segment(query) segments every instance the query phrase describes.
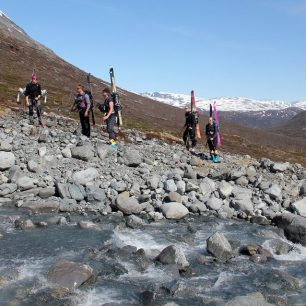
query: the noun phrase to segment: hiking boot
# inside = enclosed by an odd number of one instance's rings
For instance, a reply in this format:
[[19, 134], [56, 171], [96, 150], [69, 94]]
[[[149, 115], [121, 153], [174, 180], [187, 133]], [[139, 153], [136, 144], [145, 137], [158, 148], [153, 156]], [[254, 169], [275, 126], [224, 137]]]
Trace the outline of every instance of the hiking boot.
[[216, 163], [220, 163], [220, 159], [218, 155], [215, 155], [213, 159], [213, 162]]
[[117, 141], [113, 139], [112, 138], [109, 142], [109, 145], [114, 148], [118, 147], [117, 146]]

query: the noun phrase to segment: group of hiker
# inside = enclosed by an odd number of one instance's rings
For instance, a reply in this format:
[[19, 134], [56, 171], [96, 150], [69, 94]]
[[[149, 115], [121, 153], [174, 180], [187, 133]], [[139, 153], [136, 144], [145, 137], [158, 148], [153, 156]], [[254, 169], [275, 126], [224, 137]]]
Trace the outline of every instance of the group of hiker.
[[[80, 122], [83, 135], [90, 137], [91, 130], [90, 119], [90, 115], [93, 111], [93, 104], [91, 92], [86, 91], [83, 85], [79, 84], [76, 88], [76, 95], [74, 103], [71, 110], [78, 110]], [[98, 105], [98, 109], [103, 113], [103, 120], [106, 124], [109, 137], [109, 145], [113, 147], [117, 147], [117, 138], [115, 128], [117, 121], [117, 114], [115, 110], [115, 103], [112, 97], [112, 93], [109, 88], [105, 88], [102, 92], [104, 102]], [[41, 87], [37, 80], [36, 74], [32, 74], [31, 82], [27, 84], [24, 95], [29, 111], [29, 116], [30, 124], [34, 125], [34, 110], [36, 111], [39, 124], [43, 129], [42, 114], [40, 99], [42, 94]], [[197, 144], [196, 127], [198, 116], [186, 104], [185, 111], [185, 121], [183, 137], [184, 144], [189, 151], [193, 153]], [[206, 144], [208, 145], [210, 152], [210, 159], [214, 162], [219, 162], [218, 149], [218, 125], [211, 115], [206, 126]]]

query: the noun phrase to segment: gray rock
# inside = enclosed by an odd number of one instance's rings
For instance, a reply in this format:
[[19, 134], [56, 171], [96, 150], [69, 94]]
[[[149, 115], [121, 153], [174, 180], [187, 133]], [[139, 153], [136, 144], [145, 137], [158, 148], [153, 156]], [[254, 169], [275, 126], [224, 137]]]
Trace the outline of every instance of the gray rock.
[[106, 144], [101, 142], [102, 141], [98, 141], [96, 145], [96, 148], [98, 156], [101, 160], [105, 160], [106, 158], [110, 156], [114, 156], [114, 152], [116, 151], [112, 150], [110, 146]]
[[221, 197], [225, 199], [226, 198], [230, 196], [232, 192], [233, 188], [233, 187], [230, 183], [223, 181], [219, 184], [218, 191]]
[[12, 167], [15, 163], [15, 157], [13, 153], [9, 152], [0, 151], [0, 169], [1, 171], [6, 170]]
[[257, 172], [254, 166], [251, 166], [247, 168], [246, 174], [249, 178], [256, 177], [257, 173]]
[[250, 219], [251, 223], [262, 225], [270, 225], [271, 223], [270, 219], [269, 221], [265, 216], [255, 216]]
[[284, 232], [287, 238], [288, 239], [296, 243], [300, 243], [305, 246], [306, 246], [306, 218], [286, 212], [281, 215], [278, 215], [274, 217], [274, 221], [278, 227], [284, 229]]
[[276, 306], [273, 304], [271, 304], [267, 302], [263, 299], [255, 298], [257, 297], [247, 296], [239, 296], [235, 298], [223, 305], [226, 306]]
[[49, 271], [47, 277], [49, 282], [50, 282], [57, 287], [70, 289], [74, 289], [79, 287], [86, 282], [92, 278], [93, 278], [93, 270], [90, 266], [79, 263], [67, 261], [65, 260], [61, 260], [53, 265]]
[[47, 148], [45, 147], [41, 147], [38, 149], [38, 153], [40, 157], [44, 157], [45, 156], [47, 152]]
[[190, 165], [188, 165], [185, 170], [184, 177], [188, 179], [195, 179], [197, 178], [197, 174]]
[[17, 184], [11, 183], [8, 183], [0, 185], [0, 196], [5, 196], [14, 192], [17, 190]]
[[235, 170], [231, 172], [230, 176], [232, 180], [236, 180], [240, 178], [242, 176], [246, 175], [246, 171], [244, 167], [240, 167], [240, 168]]
[[160, 175], [156, 174], [154, 174], [154, 175], [150, 177], [147, 181], [147, 183], [148, 187], [152, 190], [156, 190], [159, 186], [161, 179]]
[[130, 167], [138, 167], [142, 162], [142, 158], [138, 151], [134, 150], [126, 149], [124, 153], [124, 160], [126, 165]]
[[270, 168], [272, 172], [284, 172], [289, 169], [290, 164], [287, 162], [285, 163], [275, 163], [271, 164]]
[[176, 264], [179, 270], [184, 270], [190, 265], [185, 256], [181, 248], [181, 247], [175, 245], [171, 245], [167, 247], [157, 256], [156, 260], [164, 264]]
[[253, 212], [253, 204], [251, 200], [251, 193], [243, 191], [242, 192], [238, 192], [235, 187], [234, 189], [234, 193], [235, 197], [232, 201], [231, 204], [232, 206], [235, 210], [244, 212], [248, 214], [249, 213]]
[[276, 199], [274, 200], [281, 199], [282, 197], [282, 191], [281, 187], [277, 184], [272, 184], [272, 185], [269, 189], [265, 190], [265, 193], [269, 195], [271, 198], [272, 199]]
[[222, 200], [217, 198], [213, 196], [213, 197], [210, 198], [206, 203], [206, 205], [209, 209], [214, 210], [219, 210], [223, 204]]
[[231, 245], [223, 234], [221, 233], [216, 232], [216, 233], [209, 237], [207, 241], [207, 248], [208, 252], [215, 256], [218, 260], [222, 261], [226, 261], [234, 257], [233, 251]]
[[183, 181], [181, 180], [176, 183], [177, 188], [177, 192], [181, 195], [185, 195], [184, 194], [186, 190], [186, 183]]
[[166, 198], [167, 202], [173, 202], [182, 203], [182, 196], [178, 193], [174, 191], [173, 191], [169, 193]]
[[143, 204], [139, 204], [138, 200], [135, 198], [129, 197], [124, 194], [121, 194], [117, 197], [116, 202], [117, 209], [127, 215], [134, 214], [138, 214], [143, 210], [145, 209], [145, 205]]
[[16, 182], [17, 184], [19, 189], [22, 190], [27, 190], [31, 189], [35, 187], [34, 180], [31, 178], [26, 176], [22, 176], [18, 178]]
[[104, 191], [105, 190], [103, 190], [97, 186], [93, 185], [89, 185], [86, 187], [87, 201], [90, 202], [100, 202], [104, 203], [106, 200], [106, 195]]
[[94, 156], [94, 154], [90, 147], [84, 146], [79, 146], [71, 148], [71, 154], [73, 158], [79, 159], [84, 161], [88, 161], [92, 159]]
[[25, 220], [20, 218], [20, 219], [15, 220], [14, 225], [15, 223], [15, 228], [18, 229], [24, 230], [29, 229], [35, 228], [35, 226], [31, 220], [29, 219]]
[[278, 239], [276, 240], [272, 240], [270, 244], [269, 245], [271, 249], [272, 249], [274, 254], [278, 255], [282, 255], [287, 254], [295, 249], [295, 248], [288, 243], [282, 240]]
[[134, 229], [140, 228], [144, 226], [144, 221], [140, 218], [134, 215], [131, 215], [127, 217], [126, 221], [126, 225], [131, 228]]
[[168, 192], [172, 192], [177, 191], [177, 187], [173, 179], [170, 179], [166, 181], [164, 187], [164, 189]]
[[306, 218], [306, 197], [304, 197], [304, 198], [300, 200], [295, 202], [292, 204], [292, 208], [301, 216]]
[[97, 178], [99, 177], [99, 173], [97, 169], [93, 168], [88, 168], [88, 169], [80, 171], [74, 173], [72, 178], [75, 184], [85, 185], [88, 183], [93, 181]]
[[68, 184], [68, 188], [70, 196], [71, 199], [75, 199], [77, 201], [82, 201], [85, 197], [85, 191], [83, 186], [74, 184]]
[[204, 212], [208, 210], [206, 206], [203, 202], [197, 201], [193, 203], [189, 206], [189, 210], [193, 212], [194, 213], [199, 213]]
[[54, 187], [48, 187], [46, 188], [42, 188], [39, 192], [39, 197], [44, 199], [47, 198], [48, 198], [55, 195], [55, 191], [56, 191]]
[[98, 225], [90, 221], [80, 221], [79, 220], [78, 225], [81, 229], [93, 229], [98, 230], [100, 229]]
[[300, 195], [302, 196], [306, 196], [306, 182], [304, 182], [301, 187], [300, 190]]
[[200, 189], [201, 193], [205, 196], [210, 196], [210, 194], [216, 190], [216, 185], [214, 181], [206, 177], [207, 178], [204, 178], [200, 184]]
[[2, 141], [1, 142], [0, 151], [3, 151], [8, 152], [12, 151], [12, 147], [11, 142], [10, 140], [4, 140]]
[[187, 208], [183, 205], [181, 203], [171, 202], [170, 203], [166, 203], [161, 206], [161, 208], [162, 212], [167, 219], [180, 219], [186, 216], [189, 212]]
[[111, 187], [119, 193], [120, 193], [126, 190], [127, 188], [127, 184], [123, 181], [119, 181], [118, 183], [117, 181], [113, 183], [112, 182]]
[[56, 200], [48, 200], [42, 201], [44, 200], [40, 200], [38, 201], [30, 201], [23, 203], [22, 208], [30, 211], [34, 214], [45, 213], [57, 212], [58, 211], [60, 206], [58, 201]]
[[64, 148], [61, 152], [63, 156], [63, 157], [67, 158], [71, 158], [72, 157], [71, 150], [69, 147], [65, 147], [67, 148]]
[[237, 185], [239, 185], [245, 187], [248, 185], [248, 179], [244, 176], [242, 176], [235, 181]]
[[31, 172], [35, 173], [39, 171], [39, 167], [36, 161], [32, 160], [29, 160], [27, 166], [28, 170]]

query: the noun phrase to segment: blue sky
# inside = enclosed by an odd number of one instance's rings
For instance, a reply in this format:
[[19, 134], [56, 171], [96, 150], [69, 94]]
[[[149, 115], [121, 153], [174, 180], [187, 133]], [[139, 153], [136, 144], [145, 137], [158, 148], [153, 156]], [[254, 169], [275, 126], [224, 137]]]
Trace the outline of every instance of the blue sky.
[[136, 92], [151, 91], [167, 91], [181, 93], [189, 93], [193, 88], [197, 95], [206, 98], [223, 96], [227, 97], [240, 96], [263, 99], [278, 99], [290, 101], [306, 98], [306, 0], [124, 0], [33, 0], [29, 1], [11, 0], [0, 0], [0, 9], [5, 13], [35, 39], [49, 47], [66, 60], [86, 71], [104, 79], [108, 80], [108, 68], [110, 64], [114, 65], [119, 86]]

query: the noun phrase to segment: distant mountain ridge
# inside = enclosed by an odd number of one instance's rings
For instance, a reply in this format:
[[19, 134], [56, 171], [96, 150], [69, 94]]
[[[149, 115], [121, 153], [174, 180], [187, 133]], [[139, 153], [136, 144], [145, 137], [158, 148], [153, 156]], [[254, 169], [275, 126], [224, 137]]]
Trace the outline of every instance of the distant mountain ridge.
[[[209, 109], [209, 105], [216, 102], [218, 107], [218, 110], [223, 111], [231, 111], [248, 112], [253, 111], [276, 110], [281, 110], [294, 107], [306, 110], [306, 100], [296, 101], [292, 102], [288, 102], [277, 100], [259, 100], [239, 97], [227, 98], [220, 97], [218, 98], [204, 99], [200, 97], [196, 97], [197, 105], [199, 109], [204, 111]], [[190, 95], [172, 93], [160, 92], [146, 92], [140, 94], [144, 96], [167, 104], [169, 104], [178, 107], [183, 108], [186, 104], [190, 104]]]

